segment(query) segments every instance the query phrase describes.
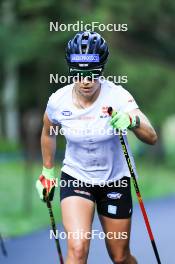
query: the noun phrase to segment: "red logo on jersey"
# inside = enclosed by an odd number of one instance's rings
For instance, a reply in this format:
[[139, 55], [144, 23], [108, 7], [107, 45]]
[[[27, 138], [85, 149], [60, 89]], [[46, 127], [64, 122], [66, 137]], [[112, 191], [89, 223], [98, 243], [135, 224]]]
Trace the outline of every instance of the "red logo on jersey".
[[101, 113], [100, 118], [105, 118], [109, 116], [108, 110], [108, 106], [103, 106], [102, 109], [102, 115]]
[[108, 113], [108, 106], [103, 106], [102, 109], [102, 113], [106, 113], [104, 114]]
[[127, 101], [130, 102], [134, 102], [134, 100], [135, 99], [131, 98]]

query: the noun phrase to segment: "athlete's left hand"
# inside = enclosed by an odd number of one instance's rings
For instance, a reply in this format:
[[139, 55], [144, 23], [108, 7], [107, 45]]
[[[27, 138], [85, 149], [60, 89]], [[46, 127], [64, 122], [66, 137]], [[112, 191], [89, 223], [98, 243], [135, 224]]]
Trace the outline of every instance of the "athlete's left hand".
[[122, 112], [118, 112], [118, 113], [114, 111], [112, 113], [112, 120], [111, 118], [110, 123], [114, 129], [118, 129], [123, 130], [128, 128], [130, 129], [135, 127], [136, 126], [136, 122], [135, 117], [133, 119], [129, 114]]

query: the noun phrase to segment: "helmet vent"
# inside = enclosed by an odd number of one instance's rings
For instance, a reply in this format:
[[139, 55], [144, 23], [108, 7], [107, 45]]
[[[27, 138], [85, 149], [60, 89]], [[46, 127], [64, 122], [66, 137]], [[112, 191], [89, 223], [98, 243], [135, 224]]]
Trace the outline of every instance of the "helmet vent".
[[87, 46], [85, 45], [81, 45], [81, 48], [83, 55], [86, 51]]
[[75, 44], [77, 44], [77, 38], [75, 38], [74, 41]]
[[82, 38], [84, 40], [88, 40], [88, 35], [83, 35]]

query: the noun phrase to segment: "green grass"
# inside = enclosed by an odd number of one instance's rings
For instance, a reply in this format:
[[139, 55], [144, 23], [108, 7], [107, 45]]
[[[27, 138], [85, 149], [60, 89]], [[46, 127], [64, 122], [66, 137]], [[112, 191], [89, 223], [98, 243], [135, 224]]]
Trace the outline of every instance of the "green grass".
[[[0, 210], [0, 229], [4, 236], [14, 236], [28, 233], [39, 229], [49, 224], [49, 216], [47, 211], [46, 206], [39, 198], [36, 192], [35, 187], [35, 182], [41, 171], [41, 164], [34, 165], [30, 165], [30, 168], [26, 169], [24, 162], [12, 162], [8, 163], [4, 163], [0, 165], [0, 173], [1, 177], [0, 180], [1, 184], [0, 189], [1, 189], [0, 194], [1, 205]], [[58, 188], [57, 190], [53, 204], [53, 208], [55, 213], [56, 222], [60, 221], [60, 212], [59, 199]], [[31, 177], [31, 188], [27, 181], [27, 177]], [[27, 199], [29, 199], [29, 203], [28, 204]]]
[[[5, 236], [15, 236], [25, 234], [37, 230], [50, 224], [49, 217], [45, 204], [41, 202], [35, 190], [35, 181], [40, 173], [41, 171], [41, 164], [36, 164], [26, 169], [24, 162], [9, 162], [0, 164], [0, 199], [1, 203], [0, 210], [0, 231]], [[174, 171], [173, 168], [169, 168], [161, 164], [157, 165], [149, 163], [137, 161], [136, 163], [139, 176], [139, 186], [144, 200], [159, 197], [166, 196], [175, 193], [174, 187], [175, 183]], [[57, 222], [61, 221], [61, 217], [59, 201], [59, 191], [57, 189], [53, 204], [55, 216]], [[27, 183], [27, 177], [31, 177], [31, 188], [30, 185], [30, 181]], [[28, 207], [27, 198], [29, 199], [31, 207]]]
[[144, 199], [148, 199], [157, 198], [170, 195], [173, 194], [175, 195], [175, 187], [174, 189], [175, 183], [175, 179], [174, 168], [172, 167], [167, 166], [164, 164], [156, 164], [149, 162], [144, 162], [136, 161], [137, 172], [138, 172], [139, 177], [138, 182], [141, 194], [142, 195]]

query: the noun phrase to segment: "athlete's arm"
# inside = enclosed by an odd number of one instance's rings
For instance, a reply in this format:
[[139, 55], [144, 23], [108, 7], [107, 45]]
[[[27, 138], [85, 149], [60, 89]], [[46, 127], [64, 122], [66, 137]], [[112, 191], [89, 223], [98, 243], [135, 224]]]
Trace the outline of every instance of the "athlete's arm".
[[36, 188], [38, 192], [39, 196], [41, 200], [46, 201], [46, 199], [52, 201], [52, 200], [54, 196], [54, 192], [56, 184], [57, 176], [56, 168], [54, 166], [54, 159], [56, 148], [56, 135], [51, 135], [50, 132], [50, 126], [54, 126], [53, 125], [49, 120], [47, 115], [45, 112], [43, 120], [43, 127], [41, 137], [41, 146], [43, 161], [43, 167], [42, 172], [41, 174], [36, 182]]
[[138, 116], [140, 119], [140, 126], [137, 128], [133, 128], [132, 130], [137, 137], [142, 141], [148, 144], [154, 145], [156, 143], [157, 139], [157, 135], [155, 131], [147, 117], [142, 113], [140, 109], [135, 109], [128, 113], [131, 117], [136, 116]]
[[41, 137], [41, 147], [43, 162], [43, 166], [49, 169], [53, 167], [54, 167], [54, 159], [56, 148], [56, 135], [50, 135], [50, 127], [56, 125], [52, 124], [48, 118], [47, 114], [45, 112], [44, 116], [43, 121], [43, 127]]

